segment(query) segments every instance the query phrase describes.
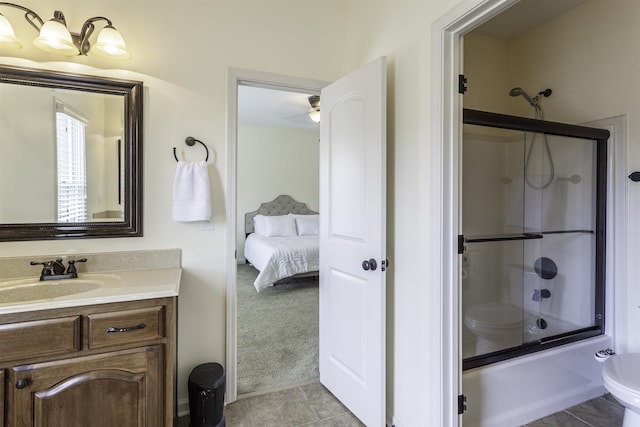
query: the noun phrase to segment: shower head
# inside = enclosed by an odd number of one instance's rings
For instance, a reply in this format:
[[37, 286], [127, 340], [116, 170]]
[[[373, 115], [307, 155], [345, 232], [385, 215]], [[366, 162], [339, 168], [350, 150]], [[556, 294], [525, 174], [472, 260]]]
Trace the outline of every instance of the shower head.
[[513, 97], [516, 97], [521, 95], [526, 92], [521, 88], [519, 87], [514, 87], [509, 91], [509, 95]]
[[548, 97], [552, 94], [552, 89], [547, 89], [538, 93], [533, 99], [526, 91], [519, 87], [514, 87], [509, 91], [509, 95], [513, 97], [523, 96], [533, 107], [539, 107], [538, 102], [541, 96]]
[[519, 87], [514, 87], [509, 91], [509, 95], [513, 97], [522, 96], [533, 106], [535, 107], [537, 104], [537, 96], [536, 98], [532, 98], [528, 95], [526, 91]]

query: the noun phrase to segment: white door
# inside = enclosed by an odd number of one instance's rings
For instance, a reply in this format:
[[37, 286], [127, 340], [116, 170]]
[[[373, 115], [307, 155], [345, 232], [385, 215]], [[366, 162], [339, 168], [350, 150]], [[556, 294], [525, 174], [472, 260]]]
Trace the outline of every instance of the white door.
[[386, 172], [386, 58], [380, 58], [323, 89], [321, 95], [320, 192], [320, 381], [326, 387], [368, 427], [385, 426], [385, 302]]

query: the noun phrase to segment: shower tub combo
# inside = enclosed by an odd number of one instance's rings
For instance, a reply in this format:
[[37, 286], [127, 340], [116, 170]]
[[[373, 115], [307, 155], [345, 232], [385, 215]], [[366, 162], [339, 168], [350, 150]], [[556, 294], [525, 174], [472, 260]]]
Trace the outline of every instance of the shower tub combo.
[[610, 338], [604, 335], [606, 175], [608, 130], [545, 121], [539, 101], [551, 94], [551, 90], [543, 91], [533, 98], [520, 88], [514, 88], [509, 95], [524, 97], [536, 111], [533, 119], [465, 109], [462, 168], [462, 233], [459, 237], [462, 307], [463, 392], [468, 400], [463, 424], [473, 426], [508, 426], [519, 425], [601, 394], [600, 366], [593, 356], [595, 352], [610, 345]]

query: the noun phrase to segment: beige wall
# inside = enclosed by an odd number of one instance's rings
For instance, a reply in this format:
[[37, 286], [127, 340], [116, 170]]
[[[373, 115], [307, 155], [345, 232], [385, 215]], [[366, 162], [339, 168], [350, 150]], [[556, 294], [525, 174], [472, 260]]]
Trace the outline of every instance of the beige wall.
[[509, 69], [508, 64], [509, 55], [508, 42], [477, 34], [472, 33], [464, 36], [464, 52], [463, 69], [468, 81], [467, 85], [468, 89], [463, 98], [463, 104], [464, 108], [504, 113], [509, 113], [509, 98], [508, 93], [510, 89]]
[[[57, 217], [55, 188], [56, 168], [52, 160], [56, 158], [54, 141], [52, 135], [55, 135], [55, 118], [53, 96], [53, 90], [45, 90], [39, 91], [34, 88], [28, 88], [28, 94], [19, 91], [20, 87], [16, 85], [6, 85], [0, 91], [0, 96], [3, 101], [3, 106], [12, 106], [4, 111], [0, 117], [0, 126], [2, 138], [2, 154], [0, 158], [0, 196], [3, 201], [12, 201], [12, 203], [0, 203], [0, 218], [6, 223], [19, 223], [21, 219], [25, 221], [39, 222], [50, 221]], [[47, 118], [34, 123], [23, 113], [27, 111]], [[16, 159], [29, 159], [29, 162], [16, 161]], [[18, 187], [22, 191], [15, 191]]]

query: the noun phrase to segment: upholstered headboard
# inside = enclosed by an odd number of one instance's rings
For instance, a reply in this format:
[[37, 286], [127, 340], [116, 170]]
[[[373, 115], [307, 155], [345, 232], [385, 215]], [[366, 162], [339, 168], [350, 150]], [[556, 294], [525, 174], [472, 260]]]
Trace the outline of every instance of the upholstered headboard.
[[262, 203], [256, 211], [249, 212], [245, 214], [245, 234], [247, 235], [254, 232], [254, 224], [253, 220], [255, 216], [259, 214], [267, 216], [286, 215], [290, 213], [295, 214], [316, 214], [318, 213], [308, 208], [305, 203], [297, 202], [288, 195], [280, 195], [277, 198], [270, 202]]

